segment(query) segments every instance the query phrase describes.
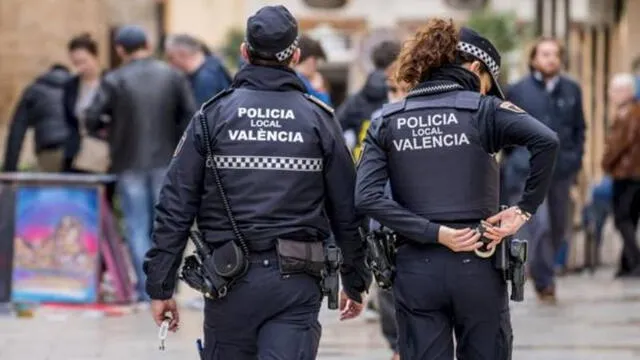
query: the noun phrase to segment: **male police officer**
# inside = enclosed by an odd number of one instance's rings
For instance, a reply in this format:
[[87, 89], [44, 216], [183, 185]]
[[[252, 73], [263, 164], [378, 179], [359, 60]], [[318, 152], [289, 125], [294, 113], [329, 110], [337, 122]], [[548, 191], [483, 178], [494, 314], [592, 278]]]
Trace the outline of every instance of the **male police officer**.
[[[399, 240], [394, 288], [399, 334], [398, 346], [402, 360], [441, 360], [454, 358], [452, 330], [457, 334], [457, 359], [510, 360], [512, 339], [506, 285], [500, 272], [495, 269], [491, 259], [473, 255], [481, 245], [480, 234], [472, 229], [489, 216], [486, 236], [494, 241], [488, 247], [494, 248], [503, 237], [516, 231], [544, 199], [553, 169], [558, 140], [552, 131], [512, 104], [500, 100], [502, 93], [497, 82], [500, 60], [499, 54], [490, 42], [470, 29], [457, 30], [449, 20], [431, 19], [399, 57], [399, 79], [413, 86], [405, 100], [384, 106], [380, 118], [374, 120], [367, 135], [357, 177], [356, 208], [395, 231]], [[525, 145], [532, 154], [531, 171], [524, 196], [518, 206], [490, 217], [498, 211], [498, 166], [493, 155], [506, 145]], [[393, 198], [385, 197], [384, 190], [389, 180]], [[499, 97], [481, 95], [489, 92]], [[425, 59], [414, 58], [422, 53]]]
[[[322, 297], [317, 278], [304, 273], [280, 274], [283, 267], [281, 247], [310, 249], [333, 233], [343, 253], [342, 280], [344, 291], [340, 304], [343, 319], [356, 317], [362, 309], [362, 294], [368, 287], [370, 280], [364, 265], [364, 253], [357, 229], [360, 220], [355, 213], [354, 203], [355, 169], [338, 124], [330, 108], [306, 94], [304, 85], [291, 68], [301, 55], [297, 46], [298, 28], [296, 20], [284, 6], [266, 6], [247, 20], [246, 39], [240, 50], [248, 64], [238, 72], [230, 88], [206, 103], [192, 121], [177, 148], [157, 205], [153, 243], [146, 262], [147, 290], [152, 299], [153, 317], [158, 324], [164, 320], [166, 311], [173, 314], [169, 329], [177, 330], [178, 314], [172, 297], [181, 256], [187, 242], [187, 234], [195, 217], [207, 244], [217, 251], [243, 236], [249, 248], [249, 270], [222, 299], [205, 301], [205, 358], [209, 360], [278, 359], [315, 359], [320, 337], [318, 315]], [[214, 155], [215, 167], [208, 162], [207, 140]], [[233, 215], [227, 216], [223, 192], [226, 192]], [[214, 169], [218, 169], [219, 179], [225, 189], [219, 193]], [[198, 119], [206, 121], [202, 128]]]

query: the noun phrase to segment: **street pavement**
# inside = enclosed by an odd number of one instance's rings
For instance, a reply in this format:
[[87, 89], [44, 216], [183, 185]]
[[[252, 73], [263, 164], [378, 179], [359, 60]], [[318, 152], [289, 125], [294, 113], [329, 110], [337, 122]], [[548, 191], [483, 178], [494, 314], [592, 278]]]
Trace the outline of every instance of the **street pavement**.
[[[640, 359], [640, 280], [613, 281], [611, 271], [601, 271], [593, 277], [586, 275], [575, 275], [563, 278], [559, 282], [559, 304], [555, 306], [538, 304], [530, 288], [524, 303], [511, 305], [515, 340], [514, 360], [544, 360], [623, 360]], [[37, 310], [33, 318], [18, 318], [0, 315], [0, 360], [52, 360], [197, 359], [195, 341], [201, 334], [201, 313], [184, 308], [181, 313], [181, 328], [177, 334], [169, 333], [165, 351], [158, 350], [157, 330], [146, 310], [117, 317], [102, 317], [90, 312], [59, 313], [48, 310]], [[323, 336], [318, 360], [388, 360], [391, 356], [379, 332], [378, 325], [361, 318], [348, 322], [338, 322], [336, 313], [322, 310]]]

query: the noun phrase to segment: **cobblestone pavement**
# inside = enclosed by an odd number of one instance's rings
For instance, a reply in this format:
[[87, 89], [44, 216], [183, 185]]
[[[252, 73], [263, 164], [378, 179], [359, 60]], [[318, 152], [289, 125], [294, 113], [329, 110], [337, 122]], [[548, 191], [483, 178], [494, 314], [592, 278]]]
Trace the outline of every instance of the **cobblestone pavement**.
[[[640, 359], [640, 281], [613, 281], [610, 272], [602, 272], [593, 277], [580, 275], [563, 278], [559, 284], [560, 303], [556, 306], [544, 306], [537, 303], [530, 290], [524, 303], [511, 306], [516, 339], [514, 360], [544, 359], [549, 360], [621, 360]], [[170, 334], [164, 352], [158, 351], [157, 331], [147, 313], [143, 312], [117, 317], [97, 318], [79, 314], [63, 315], [39, 311], [31, 320], [0, 316], [0, 360], [63, 360], [196, 359], [195, 339], [200, 336], [201, 314], [185, 308], [182, 312], [182, 327], [178, 334]], [[390, 354], [378, 330], [378, 325], [361, 319], [345, 323], [339, 323], [334, 312], [322, 311], [323, 337], [318, 360], [389, 360]]]

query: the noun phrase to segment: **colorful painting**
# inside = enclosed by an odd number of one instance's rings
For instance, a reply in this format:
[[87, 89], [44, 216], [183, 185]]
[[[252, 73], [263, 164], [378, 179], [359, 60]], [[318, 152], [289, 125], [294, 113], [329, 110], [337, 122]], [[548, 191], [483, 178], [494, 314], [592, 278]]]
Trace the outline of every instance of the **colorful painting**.
[[99, 255], [99, 194], [97, 188], [47, 187], [21, 187], [16, 194], [16, 206], [14, 236], [14, 254], [12, 284], [12, 300], [18, 302], [95, 302], [97, 298]]

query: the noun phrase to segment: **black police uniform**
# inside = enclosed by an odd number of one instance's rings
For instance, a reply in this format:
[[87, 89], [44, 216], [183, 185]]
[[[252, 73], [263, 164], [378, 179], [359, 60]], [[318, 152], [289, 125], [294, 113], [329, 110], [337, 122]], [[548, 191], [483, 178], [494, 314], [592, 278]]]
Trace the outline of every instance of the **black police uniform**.
[[[440, 224], [455, 228], [476, 227], [480, 222], [499, 211], [499, 171], [495, 155], [506, 145], [525, 145], [532, 154], [532, 171], [519, 207], [533, 214], [544, 198], [553, 169], [558, 140], [555, 133], [517, 107], [494, 96], [484, 96], [479, 93], [479, 78], [460, 66], [449, 65], [433, 71], [429, 79], [410, 92], [405, 100], [384, 106], [380, 117], [373, 121], [365, 140], [365, 148], [358, 169], [356, 189], [356, 208], [394, 231], [400, 239], [396, 260], [397, 270], [394, 286], [399, 336], [398, 346], [402, 360], [428, 360], [453, 359], [452, 330], [456, 335], [458, 360], [502, 360], [511, 358], [512, 337], [506, 284], [501, 273], [495, 269], [492, 260], [479, 258], [472, 252], [456, 253], [437, 243]], [[496, 78], [499, 59], [497, 52], [487, 41], [471, 30], [463, 29], [458, 49], [472, 54], [486, 64]], [[392, 199], [384, 195], [386, 181], [390, 181]], [[496, 95], [502, 95], [495, 83]]]
[[[321, 332], [318, 315], [322, 297], [317, 278], [304, 274], [281, 276], [274, 246], [277, 238], [315, 242], [322, 241], [333, 233], [343, 253], [342, 281], [345, 289], [355, 300], [368, 286], [368, 277], [364, 267], [364, 253], [357, 229], [361, 219], [356, 216], [354, 205], [355, 168], [331, 109], [304, 93], [306, 87], [289, 67], [248, 65], [238, 72], [229, 90], [219, 94], [203, 106], [217, 166], [238, 225], [251, 250], [249, 272], [220, 300], [206, 300], [204, 325], [205, 341], [204, 358], [209, 360], [278, 359], [315, 359]], [[152, 248], [146, 261], [147, 291], [152, 299], [168, 299], [173, 295], [177, 270], [187, 241], [187, 234], [195, 217], [206, 241], [214, 247], [235, 239], [211, 173], [205, 169], [205, 151], [202, 131], [198, 121], [192, 121], [185, 133], [170, 165], [157, 208]], [[283, 6], [264, 7], [248, 20], [247, 44], [262, 57], [275, 53], [278, 58], [284, 57], [283, 52], [293, 53], [297, 44], [297, 23]]]

